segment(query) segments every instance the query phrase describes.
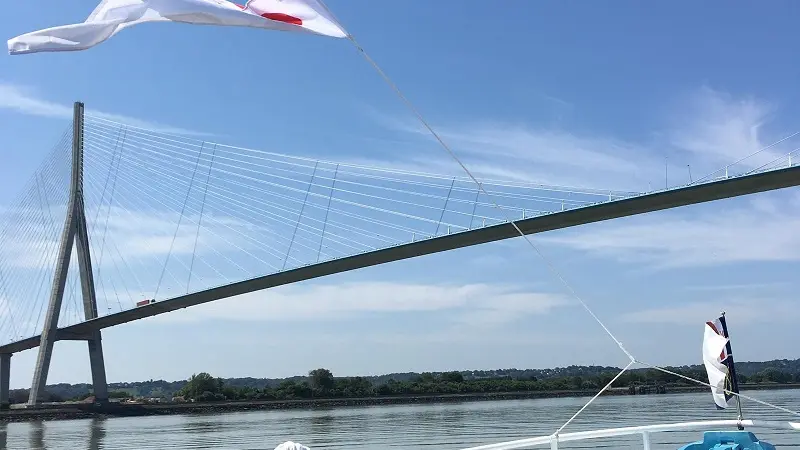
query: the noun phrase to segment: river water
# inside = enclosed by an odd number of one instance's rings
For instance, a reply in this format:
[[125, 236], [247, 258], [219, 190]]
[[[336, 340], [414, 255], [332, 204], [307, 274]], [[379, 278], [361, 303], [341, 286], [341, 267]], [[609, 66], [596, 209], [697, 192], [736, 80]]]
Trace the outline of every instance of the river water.
[[[550, 434], [573, 415], [589, 399], [583, 398], [561, 398], [527, 400], [470, 402], [434, 405], [405, 405], [234, 413], [214, 415], [157, 416], [145, 417], [1, 424], [0, 448], [17, 449], [250, 449], [271, 449], [287, 439], [302, 443], [314, 449], [417, 449], [433, 446], [437, 449], [457, 449], [480, 444]], [[564, 432], [602, 428], [694, 420], [735, 418], [734, 410], [716, 411], [709, 393], [604, 397], [599, 399], [579, 416]], [[641, 436], [565, 443], [558, 448], [594, 448], [627, 449], [641, 448]], [[759, 399], [796, 411], [800, 410], [800, 390], [776, 390], [745, 393]], [[681, 445], [701, 438], [702, 431], [653, 434], [653, 449], [676, 449]], [[791, 448], [800, 449], [800, 432], [753, 430], [758, 437], [774, 444], [780, 449]], [[744, 406], [746, 418], [800, 422], [799, 417], [747, 402]]]

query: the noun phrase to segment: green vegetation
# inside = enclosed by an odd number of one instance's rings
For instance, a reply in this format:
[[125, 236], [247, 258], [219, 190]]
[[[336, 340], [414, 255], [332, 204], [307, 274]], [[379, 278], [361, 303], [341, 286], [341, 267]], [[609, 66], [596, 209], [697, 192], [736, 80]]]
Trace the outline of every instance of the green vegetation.
[[[328, 398], [352, 398], [381, 396], [464, 394], [516, 392], [545, 392], [582, 390], [595, 391], [610, 382], [617, 372], [610, 371], [588, 377], [569, 376], [540, 380], [534, 376], [527, 379], [500, 378], [466, 379], [461, 372], [423, 373], [410, 380], [404, 381], [389, 380], [377, 385], [362, 377], [349, 377], [335, 378], [329, 370], [321, 368], [310, 371], [307, 380], [285, 380], [274, 388], [266, 386], [259, 388], [249, 386], [239, 387], [226, 385], [223, 379], [213, 377], [207, 373], [193, 375], [177, 395], [197, 401], [250, 400], [278, 400]], [[652, 386], [697, 386], [676, 376], [653, 370], [627, 372], [613, 383], [613, 387]], [[787, 374], [774, 369], [768, 369], [751, 377], [741, 376], [741, 382], [762, 383], [783, 383], [800, 382], [800, 374]], [[705, 379], [705, 371], [673, 369], [684, 375], [699, 379]]]
[[[489, 371], [470, 371], [435, 373], [401, 373], [370, 377], [334, 377], [330, 370], [321, 368], [310, 371], [306, 377], [299, 376], [285, 379], [266, 379], [250, 378], [220, 379], [206, 373], [194, 374], [189, 380], [172, 382], [160, 380], [131, 383], [113, 383], [109, 385], [112, 398], [134, 397], [170, 399], [174, 396], [197, 401], [254, 400], [273, 400], [457, 394], [474, 394], [516, 392], [595, 391], [609, 382], [621, 369], [614, 367], [590, 366], [571, 366], [557, 369], [508, 369]], [[777, 384], [800, 383], [800, 359], [736, 363], [741, 384]], [[638, 386], [650, 386], [656, 389], [697, 385], [677, 377], [653, 370], [634, 370], [627, 372], [614, 383], [614, 387], [629, 389]], [[60, 384], [47, 386], [49, 401], [82, 400], [89, 396], [90, 384]], [[674, 372], [700, 380], [707, 380], [703, 366], [670, 367]], [[12, 394], [12, 403], [27, 402], [27, 390], [14, 390]]]

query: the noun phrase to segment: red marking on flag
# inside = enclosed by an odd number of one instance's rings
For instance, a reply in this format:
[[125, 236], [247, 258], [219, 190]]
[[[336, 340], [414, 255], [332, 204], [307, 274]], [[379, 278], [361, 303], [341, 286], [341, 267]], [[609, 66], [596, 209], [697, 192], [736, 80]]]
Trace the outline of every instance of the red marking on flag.
[[[299, 26], [303, 25], [302, 19], [282, 13], [264, 13], [259, 15], [265, 19], [282, 22]], [[233, 3], [238, 7], [244, 10], [245, 6]]]
[[303, 25], [302, 19], [296, 17], [281, 13], [264, 13], [260, 16], [267, 19], [282, 22], [299, 26]]

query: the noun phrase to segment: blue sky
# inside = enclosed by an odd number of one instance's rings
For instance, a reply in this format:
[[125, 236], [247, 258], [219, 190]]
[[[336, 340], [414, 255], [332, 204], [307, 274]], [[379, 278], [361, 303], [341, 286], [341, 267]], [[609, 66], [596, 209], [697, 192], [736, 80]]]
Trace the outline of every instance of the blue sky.
[[[621, 2], [606, 4], [508, 1], [485, 11], [485, 2], [447, 0], [414, 3], [330, 0], [331, 9], [477, 174], [487, 177], [637, 191], [663, 187], [665, 157], [671, 186], [688, 182], [688, 164], [696, 179], [798, 130], [798, 64], [795, 60], [794, 4], [787, 1], [766, 4], [673, 2], [668, 6]], [[287, 376], [323, 366], [342, 376], [400, 371], [625, 363], [625, 358], [584, 311], [575, 305], [525, 242], [519, 239], [396, 263], [219, 302], [104, 331], [107, 371], [110, 380], [181, 379], [204, 369], [220, 376]], [[148, 23], [127, 30], [86, 52], [0, 57], [0, 204], [9, 205], [68, 124], [71, 102], [81, 99], [96, 115], [149, 128], [189, 133], [232, 145], [329, 160], [457, 175], [460, 169], [421, 129], [400, 101], [346, 40], [256, 30]], [[701, 323], [726, 308], [735, 338], [735, 355], [740, 361], [798, 357], [794, 349], [800, 244], [800, 193], [788, 190], [592, 225], [533, 237], [581, 296], [637, 357], [658, 364], [700, 363]], [[0, 21], [6, 38], [45, 27], [83, 21], [96, 3], [82, 0], [68, 7], [51, 1], [11, 3]], [[88, 380], [88, 360], [83, 343], [57, 343], [49, 382]], [[12, 385], [29, 385], [35, 350], [13, 357]], [[735, 167], [744, 170], [794, 148], [789, 143]]]

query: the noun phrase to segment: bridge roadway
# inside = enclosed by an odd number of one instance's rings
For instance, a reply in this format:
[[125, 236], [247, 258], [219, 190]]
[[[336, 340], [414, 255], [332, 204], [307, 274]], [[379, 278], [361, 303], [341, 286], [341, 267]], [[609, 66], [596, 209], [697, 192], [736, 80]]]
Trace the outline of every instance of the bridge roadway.
[[[57, 340], [86, 340], [94, 331], [225, 298], [371, 266], [516, 237], [518, 233], [509, 222], [491, 226], [423, 240], [271, 274], [172, 298], [141, 307], [104, 316], [60, 329]], [[601, 203], [516, 221], [517, 226], [526, 234], [533, 234], [607, 220], [779, 189], [800, 185], [800, 164], [791, 167], [688, 186]], [[0, 353], [15, 353], [40, 346], [39, 335], [0, 346]]]

